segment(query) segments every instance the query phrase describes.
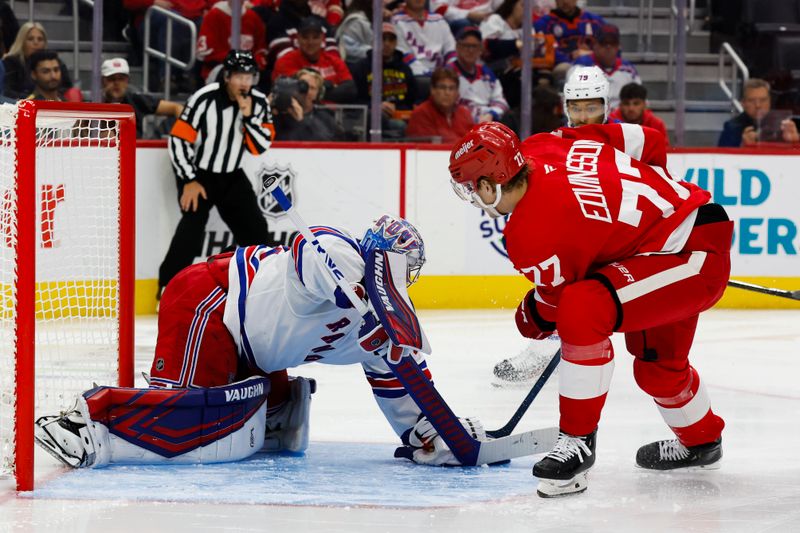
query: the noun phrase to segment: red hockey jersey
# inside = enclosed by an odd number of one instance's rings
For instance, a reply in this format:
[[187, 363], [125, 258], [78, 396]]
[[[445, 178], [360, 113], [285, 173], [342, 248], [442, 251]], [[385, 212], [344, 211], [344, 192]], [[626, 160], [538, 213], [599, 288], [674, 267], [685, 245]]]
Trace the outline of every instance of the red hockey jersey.
[[[202, 63], [201, 76], [205, 79], [214, 67], [221, 63], [231, 48], [231, 8], [227, 2], [217, 2], [204, 18], [199, 30], [197, 45], [197, 57]], [[239, 49], [251, 51], [256, 59], [259, 69], [263, 70], [266, 66], [267, 59], [265, 27], [259, 16], [252, 10], [243, 8], [240, 37]]]
[[561, 291], [567, 284], [583, 279], [596, 268], [636, 255], [651, 253], [676, 253], [682, 249], [693, 227], [697, 208], [711, 200], [708, 192], [690, 183], [673, 180], [666, 170], [666, 146], [664, 136], [655, 130], [625, 123], [560, 129], [554, 134], [547, 133], [535, 135], [522, 143], [521, 152], [534, 168], [528, 182], [528, 190], [514, 209], [504, 231], [508, 254], [515, 268], [536, 284], [537, 310], [544, 319], [554, 321]]

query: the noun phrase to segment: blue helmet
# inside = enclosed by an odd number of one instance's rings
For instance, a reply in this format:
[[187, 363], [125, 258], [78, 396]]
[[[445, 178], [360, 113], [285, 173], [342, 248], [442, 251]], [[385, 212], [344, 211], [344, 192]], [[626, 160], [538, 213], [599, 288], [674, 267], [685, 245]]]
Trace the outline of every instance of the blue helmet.
[[375, 250], [389, 251], [406, 255], [407, 261], [407, 285], [411, 285], [417, 281], [421, 269], [425, 261], [425, 253], [423, 240], [416, 228], [406, 220], [386, 214], [377, 219], [367, 231], [359, 243], [364, 256]]

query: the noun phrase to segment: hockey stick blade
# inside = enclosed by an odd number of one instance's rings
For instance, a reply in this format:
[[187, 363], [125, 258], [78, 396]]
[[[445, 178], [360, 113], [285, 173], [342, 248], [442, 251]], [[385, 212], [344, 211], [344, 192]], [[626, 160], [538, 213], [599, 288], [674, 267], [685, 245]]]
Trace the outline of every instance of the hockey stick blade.
[[477, 464], [492, 464], [514, 458], [544, 453], [551, 451], [555, 445], [559, 431], [557, 427], [549, 427], [507, 436], [498, 439], [481, 442]]
[[471, 466], [501, 462], [514, 458], [549, 451], [555, 444], [559, 428], [546, 428], [519, 434], [505, 436], [495, 440], [481, 441], [474, 439], [465, 429], [456, 416], [412, 357], [406, 355], [397, 364], [387, 357], [384, 358], [392, 371], [414, 400], [462, 465]]
[[494, 438], [504, 437], [510, 435], [535, 399], [550, 377], [559, 363], [561, 358], [561, 350], [560, 347], [553, 356], [541, 375], [534, 384], [531, 389], [509, 421], [501, 428], [494, 430], [490, 430], [486, 432], [487, 436]]
[[731, 279], [726, 284], [730, 287], [737, 288], [774, 296], [800, 301], [800, 290], [793, 290], [795, 291], [774, 288], [766, 287]]

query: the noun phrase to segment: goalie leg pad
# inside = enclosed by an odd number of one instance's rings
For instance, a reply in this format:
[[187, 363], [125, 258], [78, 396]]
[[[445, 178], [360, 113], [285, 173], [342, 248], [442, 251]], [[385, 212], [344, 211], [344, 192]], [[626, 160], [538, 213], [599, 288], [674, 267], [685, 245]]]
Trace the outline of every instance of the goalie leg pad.
[[79, 403], [91, 435], [96, 445], [95, 467], [112, 463], [123, 464], [154, 464], [158, 463], [199, 464], [241, 460], [258, 451], [263, 445], [266, 414], [266, 398], [270, 387], [268, 379], [261, 377], [253, 377], [225, 386], [205, 389], [143, 389], [108, 387], [98, 387], [84, 393]]
[[286, 402], [267, 414], [266, 421], [266, 431], [262, 451], [269, 452], [287, 451], [299, 453], [307, 449], [309, 441], [309, 425], [311, 396], [316, 390], [316, 380], [298, 376], [289, 378], [289, 397]]

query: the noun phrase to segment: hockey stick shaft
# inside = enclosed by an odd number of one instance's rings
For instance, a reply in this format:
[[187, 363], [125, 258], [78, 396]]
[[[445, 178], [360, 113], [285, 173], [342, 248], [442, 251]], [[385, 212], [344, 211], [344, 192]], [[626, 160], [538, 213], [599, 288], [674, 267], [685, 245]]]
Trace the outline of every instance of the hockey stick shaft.
[[504, 437], [510, 435], [535, 399], [550, 377], [559, 363], [561, 358], [561, 350], [560, 347], [553, 356], [541, 375], [534, 384], [520, 405], [507, 423], [499, 429], [486, 431], [487, 436], [494, 438]]
[[295, 210], [290, 201], [278, 185], [277, 179], [271, 177], [267, 180], [274, 180], [269, 183], [265, 180], [264, 185], [265, 191], [270, 192], [287, 215], [316, 253], [312, 254], [320, 260], [327, 271], [331, 273], [331, 279], [342, 291], [357, 311], [363, 316], [367, 315], [369, 311], [366, 305], [355, 293], [353, 289], [343, 276], [333, 260], [320, 244], [306, 223]]
[[800, 301], [800, 290], [795, 290], [793, 291], [781, 289], [765, 287], [732, 279], [727, 282], [728, 286], [774, 296], [786, 298]]

